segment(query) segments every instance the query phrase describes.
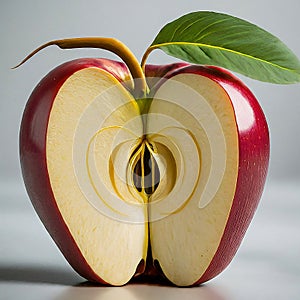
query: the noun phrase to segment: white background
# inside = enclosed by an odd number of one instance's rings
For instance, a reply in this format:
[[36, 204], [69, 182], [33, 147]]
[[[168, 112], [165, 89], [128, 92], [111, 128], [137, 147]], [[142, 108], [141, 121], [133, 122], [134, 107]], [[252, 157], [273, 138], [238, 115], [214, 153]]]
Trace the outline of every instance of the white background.
[[[261, 204], [237, 256], [227, 270], [204, 287], [193, 289], [179, 289], [167, 287], [132, 285], [121, 288], [98, 288], [82, 286], [73, 287], [84, 281], [69, 267], [48, 236], [33, 210], [23, 186], [20, 171], [18, 153], [18, 132], [23, 109], [32, 90], [42, 77], [60, 63], [78, 57], [115, 57], [102, 50], [62, 50], [52, 47], [43, 51], [19, 69], [9, 70], [27, 54], [41, 44], [53, 39], [84, 36], [101, 36], [116, 37], [129, 46], [139, 59], [164, 24], [188, 12], [199, 10], [213, 10], [235, 15], [259, 25], [277, 36], [283, 41], [300, 57], [299, 22], [300, 0], [272, 1], [204, 1], [200, 0], [180, 1], [171, 0], [133, 1], [57, 1], [11, 1], [0, 2], [0, 30], [1, 44], [0, 67], [0, 132], [1, 136], [0, 159], [0, 299], [17, 299], [19, 294], [25, 299], [73, 299], [77, 298], [106, 299], [152, 299], [151, 292], [165, 299], [215, 299], [292, 299], [300, 299], [300, 243], [299, 239], [300, 217], [300, 139], [299, 135], [300, 121], [300, 84], [284, 86], [258, 82], [238, 75], [252, 90], [260, 102], [269, 123], [271, 138], [271, 159], [268, 179]], [[168, 63], [175, 60], [156, 50], [149, 58], [150, 63]]]

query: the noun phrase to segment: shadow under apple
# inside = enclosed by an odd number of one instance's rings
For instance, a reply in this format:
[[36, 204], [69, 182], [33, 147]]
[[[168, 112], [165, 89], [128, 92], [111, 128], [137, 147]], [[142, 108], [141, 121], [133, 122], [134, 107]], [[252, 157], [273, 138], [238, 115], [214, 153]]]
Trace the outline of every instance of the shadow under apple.
[[117, 299], [132, 300], [150, 300], [154, 299], [175, 300], [189, 299], [210, 300], [223, 300], [230, 299], [226, 291], [222, 292], [218, 287], [208, 285], [204, 285], [193, 287], [185, 287], [187, 288], [178, 287], [168, 284], [163, 284], [155, 281], [139, 282], [132, 281], [126, 285], [119, 287], [100, 286], [89, 282], [85, 282], [81, 284], [66, 289], [54, 299], [57, 300], [83, 300], [87, 299], [92, 300], [96, 299], [107, 300]]
[[83, 281], [83, 279], [70, 269], [65, 268], [60, 268], [37, 266], [22, 265], [18, 266], [11, 266], [0, 266], [0, 282], [13, 282], [36, 283], [44, 283], [60, 285], [65, 285], [69, 286], [71, 285], [75, 285]]
[[175, 300], [188, 299], [215, 300], [224, 300], [229, 299], [226, 295], [221, 292], [220, 289], [208, 284], [189, 288], [179, 288], [174, 286], [162, 278], [158, 279], [150, 278], [143, 281], [136, 279], [131, 280], [127, 285], [119, 287], [106, 286], [86, 281], [70, 269], [62, 268], [23, 265], [17, 266], [1, 266], [0, 267], [0, 282], [12, 282], [45, 284], [67, 286], [54, 300], [83, 300], [87, 299], [91, 300], [101, 298], [102, 300], [109, 299], [122, 299], [127, 300], [136, 299], [151, 300], [156, 298], [168, 300], [169, 299]]

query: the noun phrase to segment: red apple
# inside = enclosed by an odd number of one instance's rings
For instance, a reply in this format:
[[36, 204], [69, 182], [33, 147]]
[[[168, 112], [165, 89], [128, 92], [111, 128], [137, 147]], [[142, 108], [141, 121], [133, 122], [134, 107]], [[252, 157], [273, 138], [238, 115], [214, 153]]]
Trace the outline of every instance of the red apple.
[[266, 178], [269, 156], [269, 143], [268, 128], [263, 112], [254, 96], [242, 82], [229, 72], [219, 68], [184, 64], [173, 64], [165, 66], [147, 65], [145, 71], [151, 96], [139, 99], [148, 109], [141, 111], [133, 96], [133, 86], [129, 83], [131, 76], [124, 63], [103, 59], [78, 59], [64, 64], [51, 71], [37, 86], [29, 98], [23, 117], [20, 133], [20, 158], [25, 185], [35, 209], [46, 228], [68, 261], [76, 271], [88, 280], [115, 285], [125, 284], [134, 276], [149, 272], [156, 266], [156, 271], [178, 286], [188, 286], [202, 283], [216, 276], [229, 264], [237, 250], [252, 218], [260, 198]]

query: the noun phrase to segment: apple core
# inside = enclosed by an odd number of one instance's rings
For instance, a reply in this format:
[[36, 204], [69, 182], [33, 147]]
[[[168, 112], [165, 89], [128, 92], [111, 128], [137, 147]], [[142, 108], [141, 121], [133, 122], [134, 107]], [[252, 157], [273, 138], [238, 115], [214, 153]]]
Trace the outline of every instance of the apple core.
[[134, 151], [130, 159], [130, 164], [133, 171], [133, 177], [132, 179], [136, 188], [138, 192], [144, 194], [145, 196], [149, 196], [153, 194], [157, 188], [159, 184], [160, 180], [160, 172], [156, 161], [155, 156], [157, 152], [152, 144], [147, 141], [147, 139], [142, 139], [141, 143], [138, 146]]

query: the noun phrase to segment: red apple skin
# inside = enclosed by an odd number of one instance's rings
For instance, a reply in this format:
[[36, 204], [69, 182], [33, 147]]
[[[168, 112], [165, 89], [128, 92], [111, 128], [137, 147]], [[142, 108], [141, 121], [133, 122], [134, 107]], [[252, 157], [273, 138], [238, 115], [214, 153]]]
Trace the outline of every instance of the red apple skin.
[[105, 70], [113, 75], [120, 81], [124, 81], [130, 78], [125, 64], [105, 59], [78, 59], [61, 65], [56, 68], [43, 78], [33, 91], [26, 105], [21, 124], [20, 133], [20, 160], [23, 178], [29, 196], [34, 207], [42, 222], [65, 257], [76, 271], [88, 280], [99, 282], [105, 284], [103, 280], [94, 273], [82, 255], [67, 227], [59, 210], [56, 203], [50, 183], [47, 167], [46, 158], [46, 138], [48, 122], [51, 109], [55, 98], [62, 84], [75, 72], [85, 68], [94, 67]]
[[189, 64], [184, 62], [177, 62], [179, 63], [175, 63], [164, 65], [146, 65], [145, 68], [145, 75], [147, 79], [147, 83], [150, 90], [155, 89], [156, 84], [159, 82], [161, 78], [166, 77], [167, 79], [168, 74], [174, 72], [174, 70], [177, 70], [184, 67], [189, 66]]
[[[161, 82], [181, 73], [191, 73], [205, 76], [219, 83], [229, 95], [236, 115], [239, 143], [239, 171], [234, 199], [228, 220], [218, 249], [211, 263], [203, 275], [194, 285], [207, 281], [219, 274], [229, 264], [236, 252], [252, 219], [262, 193], [267, 173], [269, 157], [269, 137], [267, 124], [261, 108], [251, 91], [238, 79], [227, 71], [216, 67], [195, 66], [184, 63], [177, 63], [163, 66], [147, 65], [145, 71], [147, 77], [163, 77]], [[62, 84], [75, 72], [84, 68], [96, 67], [104, 70], [115, 76], [122, 84], [130, 78], [128, 71], [123, 63], [102, 59], [78, 59], [61, 65], [45, 76], [33, 91], [28, 101], [24, 112], [20, 130], [20, 160], [23, 177], [28, 194], [36, 211], [47, 230], [71, 266], [81, 275], [91, 281], [107, 284], [94, 272], [82, 255], [69, 231], [57, 206], [50, 183], [46, 161], [46, 138], [49, 116], [55, 98]], [[244, 126], [249, 119], [249, 115], [243, 115], [243, 107], [245, 103], [251, 108], [253, 121], [249, 126]], [[147, 258], [146, 275], [158, 275], [160, 270], [153, 267]], [[158, 86], [157, 81], [153, 81], [150, 87]], [[128, 84], [124, 85], [129, 88]]]
[[[220, 84], [229, 96], [235, 114], [238, 132], [239, 157], [238, 162], [238, 174], [236, 188], [231, 210], [218, 248], [209, 266], [203, 275], [192, 285], [197, 285], [205, 282], [215, 277], [226, 268], [233, 258], [240, 245], [248, 227], [253, 217], [261, 197], [265, 183], [269, 164], [270, 147], [268, 126], [263, 111], [253, 93], [236, 77], [226, 70], [218, 67], [210, 66], [202, 66], [190, 65], [167, 73], [165, 78], [163, 78], [162, 83], [167, 79], [179, 74], [196, 74], [205, 76]], [[246, 106], [247, 112], [244, 111]]]

